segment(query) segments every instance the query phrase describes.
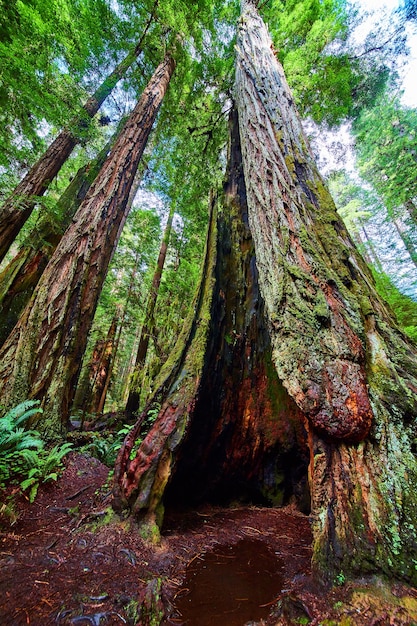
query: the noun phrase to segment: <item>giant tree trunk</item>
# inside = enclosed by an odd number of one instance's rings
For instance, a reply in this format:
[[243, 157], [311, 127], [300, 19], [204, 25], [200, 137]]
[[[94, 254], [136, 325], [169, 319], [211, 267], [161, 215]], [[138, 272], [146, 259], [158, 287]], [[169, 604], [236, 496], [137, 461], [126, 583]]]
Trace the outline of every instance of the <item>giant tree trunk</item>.
[[66, 229], [69, 225], [75, 213], [86, 196], [91, 185], [104, 163], [113, 142], [109, 141], [94, 160], [80, 168], [58, 201], [56, 208], [62, 217], [59, 222], [53, 222], [50, 217], [44, 217], [36, 227], [31, 231], [15, 256], [6, 266], [0, 275], [0, 347], [4, 343], [15, 325], [28, 302], [44, 270]]
[[146, 362], [150, 338], [154, 327], [154, 313], [157, 300], [170, 237], [174, 215], [174, 205], [172, 204], [169, 213], [167, 222], [162, 239], [161, 245], [156, 266], [149, 293], [136, 356], [135, 365], [135, 370], [138, 372], [139, 376], [129, 394], [128, 400], [126, 404], [126, 416], [129, 421], [139, 409], [141, 392], [140, 387], [141, 386], [140, 377]]
[[4, 404], [14, 404], [25, 398], [41, 398], [44, 414], [38, 428], [48, 437], [57, 436], [65, 427], [91, 323], [110, 260], [127, 216], [128, 197], [139, 162], [175, 66], [172, 56], [167, 54], [163, 62], [159, 65], [117, 140], [109, 156], [45, 270], [30, 302], [1, 351], [0, 362], [0, 393]]
[[310, 465], [314, 543], [314, 562], [322, 574], [331, 578], [337, 572], [381, 571], [417, 582], [417, 528], [416, 461], [412, 451], [417, 413], [417, 351], [396, 327], [387, 308], [375, 292], [372, 279], [355, 250], [315, 165], [281, 66], [273, 54], [270, 37], [252, 2], [243, 0], [243, 11], [238, 33], [236, 91], [248, 201], [249, 220], [254, 240], [261, 292], [264, 298], [273, 352], [273, 360], [280, 379], [307, 418], [311, 459]]
[[[230, 502], [238, 499], [251, 502], [280, 504], [295, 496], [301, 507], [308, 507], [307, 480], [308, 450], [302, 414], [281, 385], [272, 364], [271, 347], [263, 313], [263, 303], [259, 292], [253, 246], [247, 222], [246, 196], [241, 164], [237, 118], [234, 114], [228, 178], [222, 200], [213, 202], [203, 273], [196, 300], [192, 320], [187, 322], [171, 357], [162, 369], [159, 388], [150, 404], [126, 439], [116, 462], [114, 500], [115, 509], [128, 508], [132, 515], [158, 521], [164, 505], [174, 506], [196, 504], [202, 501]], [[132, 460], [130, 459], [144, 416], [160, 406], [158, 416]], [[216, 208], [219, 203], [221, 207], [217, 223]]]
[[80, 116], [72, 120], [69, 128], [61, 131], [45, 152], [33, 166], [14, 190], [12, 194], [4, 203], [0, 209], [0, 262], [2, 261], [12, 243], [31, 214], [39, 197], [43, 195], [75, 147], [79, 142], [88, 124], [88, 120], [95, 115], [105, 100], [141, 52], [143, 40], [154, 18], [154, 14], [152, 13], [145, 27], [143, 35], [135, 47], [116, 67], [97, 89], [84, 105]]

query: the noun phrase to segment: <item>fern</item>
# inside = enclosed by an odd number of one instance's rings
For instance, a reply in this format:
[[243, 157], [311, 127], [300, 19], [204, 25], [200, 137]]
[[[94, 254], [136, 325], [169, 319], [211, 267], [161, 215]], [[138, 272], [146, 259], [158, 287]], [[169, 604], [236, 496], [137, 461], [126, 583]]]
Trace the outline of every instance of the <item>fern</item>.
[[26, 400], [9, 410], [0, 420], [0, 430], [5, 429], [10, 430], [20, 425], [26, 421], [33, 415], [39, 413], [43, 413], [43, 409], [40, 406], [40, 400]]
[[[33, 416], [43, 412], [37, 400], [26, 400], [7, 412], [0, 420], [0, 487], [8, 480], [19, 478], [22, 491], [29, 491], [29, 501], [33, 502], [37, 494], [39, 485], [48, 481], [57, 480], [63, 457], [73, 448], [69, 442], [56, 446], [49, 450], [44, 450], [44, 443], [39, 434], [36, 430], [25, 430], [23, 426]], [[6, 512], [5, 505], [0, 502], [0, 510]]]
[[59, 474], [57, 470], [61, 469], [63, 457], [72, 450], [72, 444], [68, 443], [54, 446], [51, 450], [30, 451], [32, 454], [26, 454], [26, 459], [30, 468], [27, 474], [27, 478], [19, 484], [23, 491], [29, 490], [29, 499], [32, 503], [36, 497], [40, 483], [45, 483], [52, 480], [56, 481]]

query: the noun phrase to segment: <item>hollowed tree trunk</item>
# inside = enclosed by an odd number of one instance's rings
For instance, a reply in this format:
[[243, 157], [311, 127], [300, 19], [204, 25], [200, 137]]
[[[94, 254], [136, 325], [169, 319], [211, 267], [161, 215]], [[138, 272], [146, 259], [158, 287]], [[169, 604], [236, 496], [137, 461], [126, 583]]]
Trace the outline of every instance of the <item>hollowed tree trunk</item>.
[[127, 216], [128, 198], [136, 171], [175, 65], [169, 53], [156, 70], [109, 155], [87, 196], [81, 205], [44, 272], [31, 301], [0, 352], [0, 390], [3, 404], [14, 404], [25, 398], [41, 398], [45, 414], [37, 427], [48, 437], [55, 437], [65, 428], [89, 331], [108, 266]]
[[[165, 504], [172, 506], [195, 504], [202, 501], [227, 502], [235, 500], [280, 504], [294, 496], [303, 508], [309, 506], [307, 479], [308, 452], [302, 414], [280, 383], [272, 364], [271, 347], [263, 313], [263, 304], [258, 287], [253, 245], [247, 222], [246, 196], [241, 164], [237, 118], [234, 114], [228, 179], [222, 199], [213, 203], [203, 274], [195, 304], [195, 316], [187, 325], [168, 363], [163, 368], [159, 390], [142, 418], [159, 406], [158, 417], [131, 461], [130, 457], [141, 428], [141, 418], [127, 438], [119, 454], [115, 475], [115, 509], [128, 508], [133, 515], [159, 519]], [[217, 204], [222, 208], [216, 221]]]
[[[282, 70], [272, 51], [270, 38], [252, 3], [244, 1], [239, 31], [236, 88], [242, 149], [243, 173], [238, 158], [233, 158], [217, 233], [213, 217], [209, 234], [206, 261], [193, 321], [171, 360], [172, 370], [165, 365], [163, 383], [148, 410], [156, 410], [161, 403], [155, 423], [130, 461], [141, 419], [123, 445], [116, 465], [115, 508], [127, 507], [134, 514], [155, 517], [165, 504], [209, 498], [267, 494], [269, 484], [273, 495], [278, 493], [281, 469], [287, 482], [292, 460], [302, 469], [303, 449], [302, 423], [307, 427], [310, 458], [309, 469], [314, 539], [314, 564], [320, 575], [331, 580], [338, 573], [386, 572], [417, 584], [417, 468], [413, 448], [417, 410], [417, 350], [396, 327], [388, 309], [375, 292], [372, 278], [355, 248], [316, 169]], [[245, 220], [237, 218], [237, 206], [245, 213], [245, 183], [253, 246]], [[291, 450], [291, 457], [285, 458], [284, 450]]]
[[314, 162], [281, 66], [273, 54], [270, 37], [252, 2], [243, 0], [243, 10], [238, 32], [236, 90], [248, 203], [249, 220], [254, 240], [261, 292], [264, 298], [276, 370], [285, 387], [308, 419], [315, 563], [323, 574], [330, 578], [341, 570], [347, 572], [381, 571], [417, 582], [417, 528], [416, 461], [412, 451], [417, 413], [417, 350], [397, 329], [388, 309], [376, 294], [371, 276], [355, 250]]

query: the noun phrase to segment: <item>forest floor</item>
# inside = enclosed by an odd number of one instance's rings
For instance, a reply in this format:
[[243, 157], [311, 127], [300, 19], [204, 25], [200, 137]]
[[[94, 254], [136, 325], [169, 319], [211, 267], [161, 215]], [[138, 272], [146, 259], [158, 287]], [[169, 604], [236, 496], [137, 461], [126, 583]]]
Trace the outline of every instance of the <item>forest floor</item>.
[[[154, 544], [141, 538], [137, 527], [111, 515], [109, 470], [96, 459], [73, 452], [66, 459], [64, 472], [57, 482], [43, 485], [34, 503], [30, 504], [22, 495], [16, 496], [15, 505], [19, 517], [12, 526], [2, 521], [0, 537], [0, 624], [7, 626], [75, 625], [128, 624], [146, 626], [185, 624], [190, 626], [289, 625], [296, 624], [362, 626], [417, 624], [417, 591], [398, 584], [389, 585], [373, 579], [347, 582], [341, 577], [332, 589], [322, 587], [310, 576], [311, 536], [308, 518], [291, 507], [281, 509], [237, 506], [226, 508], [207, 506], [199, 510], [167, 515], [161, 538]], [[246, 587], [233, 590], [237, 604], [229, 604], [227, 584], [238, 585], [236, 574], [220, 568], [239, 560], [237, 554], [245, 561], [237, 566], [247, 574]], [[255, 619], [245, 609], [251, 602], [262, 604], [261, 613], [254, 611]], [[215, 587], [226, 602], [222, 604], [211, 595]], [[266, 589], [270, 595], [267, 601], [257, 594]], [[205, 559], [211, 555], [218, 555], [210, 562]]]

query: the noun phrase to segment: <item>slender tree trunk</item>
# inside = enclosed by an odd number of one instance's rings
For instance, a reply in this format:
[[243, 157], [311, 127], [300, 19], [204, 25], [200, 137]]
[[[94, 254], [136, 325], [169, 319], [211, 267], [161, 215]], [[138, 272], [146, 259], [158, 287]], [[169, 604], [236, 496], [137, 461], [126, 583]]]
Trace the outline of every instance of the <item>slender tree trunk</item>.
[[89, 192], [77, 212], [42, 276], [32, 298], [0, 353], [0, 391], [4, 404], [14, 404], [24, 398], [40, 398], [44, 409], [44, 414], [38, 428], [48, 437], [57, 436], [65, 428], [90, 327], [107, 269], [127, 216], [128, 197], [139, 162], [175, 66], [174, 59], [168, 54], [153, 75]]
[[62, 217], [59, 222], [53, 222], [50, 217], [45, 217], [30, 233], [18, 252], [0, 274], [0, 347], [4, 343], [18, 320], [20, 315], [27, 304], [45, 268], [65, 231], [72, 219], [105, 161], [114, 140], [111, 140], [103, 149], [92, 162], [81, 167], [57, 203], [57, 210]]
[[[154, 313], [158, 296], [159, 290], [169, 242], [174, 215], [174, 204], [170, 209], [166, 226], [164, 232], [156, 266], [147, 302], [135, 363], [135, 369], [139, 374], [144, 368], [148, 351], [149, 343], [150, 338], [153, 332], [154, 322]], [[140, 400], [140, 383], [135, 385], [136, 388], [130, 391], [126, 407], [127, 419], [131, 419], [134, 414], [139, 410]]]
[[2, 261], [14, 240], [31, 214], [39, 197], [43, 195], [75, 147], [80, 142], [80, 138], [88, 125], [89, 119], [95, 115], [105, 100], [141, 52], [144, 38], [154, 18], [154, 12], [159, 0], [156, 0], [154, 9], [147, 23], [141, 38], [135, 47], [116, 67], [97, 89], [84, 105], [82, 113], [70, 123], [69, 128], [62, 130], [39, 160], [35, 163], [0, 209], [0, 262]]
[[368, 234], [364, 224], [361, 222], [361, 228], [365, 238], [365, 244], [370, 252], [371, 256], [371, 264], [376, 268], [379, 273], [385, 273], [380, 259], [374, 245], [372, 240]]
[[254, 239], [260, 286], [268, 319], [275, 367], [282, 382], [307, 418], [311, 458], [310, 466], [314, 544], [314, 563], [323, 576], [330, 578], [340, 572], [382, 571], [417, 583], [417, 540], [416, 461], [411, 448], [414, 437], [414, 422], [417, 415], [417, 350], [396, 328], [387, 308], [375, 292], [370, 274], [355, 250], [315, 165], [281, 66], [273, 54], [270, 37], [252, 2], [243, 0], [243, 10], [238, 32], [236, 90], [248, 202], [249, 219]]
[[97, 351], [100, 359], [96, 359], [96, 368], [92, 378], [92, 382], [91, 389], [92, 389], [90, 405], [87, 410], [93, 414], [98, 414], [101, 412], [100, 407], [102, 395], [105, 388], [108, 387], [108, 381], [111, 362], [114, 356], [115, 346], [115, 341], [118, 324], [118, 315], [114, 315], [106, 337], [105, 341], [101, 343], [101, 349]]
[[360, 226], [355, 227], [354, 231], [350, 230], [351, 235], [354, 242], [358, 249], [361, 253], [364, 259], [369, 266], [373, 265], [374, 263], [373, 259], [370, 254], [368, 250], [367, 243], [363, 239], [360, 230]]
[[398, 234], [404, 245], [415, 267], [417, 267], [417, 251], [411, 237], [407, 231], [406, 227], [403, 225], [399, 219], [393, 219], [392, 221]]
[[[127, 507], [131, 513], [148, 522], [159, 521], [165, 505], [197, 504], [202, 501], [229, 502], [239, 499], [252, 502], [280, 504], [295, 496], [301, 508], [309, 507], [307, 479], [308, 451], [302, 414], [281, 385], [272, 364], [271, 347], [263, 313], [263, 302], [259, 292], [253, 246], [247, 220], [246, 193], [242, 172], [237, 117], [235, 113], [232, 117], [228, 175], [217, 223], [216, 216], [217, 201], [213, 201], [203, 272], [192, 313], [169, 360], [162, 369], [157, 393], [125, 441], [115, 467], [114, 505], [116, 509]], [[143, 419], [159, 406], [158, 417], [131, 461], [131, 456]]]

